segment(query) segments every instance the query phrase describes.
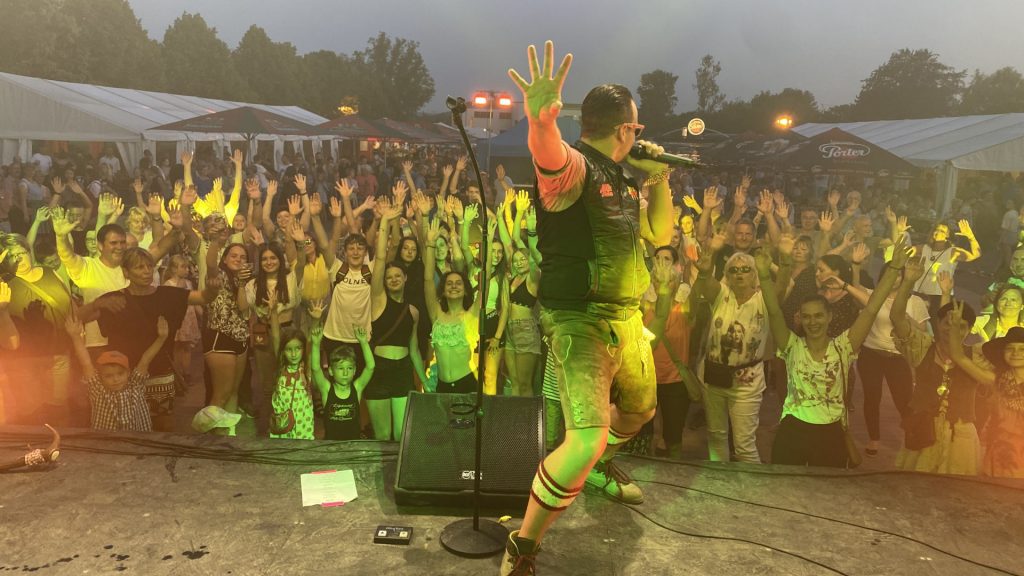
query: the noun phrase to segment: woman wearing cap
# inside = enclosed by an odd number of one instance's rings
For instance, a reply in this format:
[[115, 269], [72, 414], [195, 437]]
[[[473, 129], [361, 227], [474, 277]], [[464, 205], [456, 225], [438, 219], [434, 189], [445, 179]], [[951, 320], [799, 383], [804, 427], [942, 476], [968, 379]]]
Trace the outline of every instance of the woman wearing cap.
[[914, 387], [902, 424], [905, 431], [904, 446], [898, 454], [895, 463], [898, 468], [923, 472], [977, 475], [980, 450], [975, 414], [976, 382], [972, 375], [954, 362], [954, 352], [964, 353], [963, 334], [958, 337], [951, 336], [952, 323], [974, 323], [974, 312], [968, 305], [949, 303], [941, 307], [932, 322], [934, 337], [911, 320], [907, 312], [909, 299], [918, 280], [926, 271], [927, 262], [922, 258], [914, 258], [907, 262], [903, 281], [900, 285], [889, 313], [895, 345], [912, 370]]
[[[1024, 327], [1013, 327], [1003, 336], [983, 345], [983, 353], [990, 366], [985, 366], [967, 357], [961, 347], [951, 347], [951, 359], [982, 386], [991, 388], [991, 399], [994, 411], [987, 425], [984, 443], [985, 449], [981, 467], [982, 474], [997, 477], [1024, 478]], [[953, 322], [950, 328], [950, 341], [960, 342], [969, 330], [965, 321]]]

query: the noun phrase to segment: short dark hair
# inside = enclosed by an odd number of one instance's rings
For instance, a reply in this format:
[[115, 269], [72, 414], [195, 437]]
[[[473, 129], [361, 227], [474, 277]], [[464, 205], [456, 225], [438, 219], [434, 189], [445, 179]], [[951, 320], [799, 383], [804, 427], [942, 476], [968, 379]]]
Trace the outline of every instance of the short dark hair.
[[348, 345], [342, 345], [331, 351], [328, 365], [332, 366], [337, 363], [343, 361], [350, 361], [356, 364], [356, 358], [354, 349]]
[[97, 242], [103, 243], [108, 235], [114, 233], [127, 237], [127, 234], [123, 227], [117, 224], [106, 224], [99, 229], [97, 233]]
[[616, 125], [631, 121], [633, 96], [627, 87], [616, 84], [605, 84], [593, 88], [586, 96], [581, 107], [581, 136], [589, 138], [603, 138], [613, 134]]
[[819, 294], [811, 294], [804, 298], [800, 303], [800, 309], [806, 304], [814, 302], [820, 302], [826, 311], [827, 312], [831, 313], [831, 305], [829, 301], [823, 296]]
[[357, 243], [361, 244], [365, 247], [368, 246], [367, 240], [362, 234], [356, 233], [350, 233], [344, 240], [342, 244], [342, 249], [345, 250], [352, 244]]
[[659, 253], [663, 251], [667, 251], [670, 255], [674, 264], [677, 263], [679, 258], [677, 249], [670, 245], [665, 245], [657, 248], [654, 252], [655, 256]]

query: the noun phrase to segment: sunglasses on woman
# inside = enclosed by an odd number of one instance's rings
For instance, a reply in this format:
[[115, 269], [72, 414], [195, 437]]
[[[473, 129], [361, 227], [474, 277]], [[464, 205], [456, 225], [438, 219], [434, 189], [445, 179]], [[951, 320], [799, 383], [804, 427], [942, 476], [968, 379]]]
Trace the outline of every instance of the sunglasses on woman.
[[727, 272], [731, 274], [743, 274], [750, 273], [753, 269], [749, 266], [732, 266], [727, 269]]

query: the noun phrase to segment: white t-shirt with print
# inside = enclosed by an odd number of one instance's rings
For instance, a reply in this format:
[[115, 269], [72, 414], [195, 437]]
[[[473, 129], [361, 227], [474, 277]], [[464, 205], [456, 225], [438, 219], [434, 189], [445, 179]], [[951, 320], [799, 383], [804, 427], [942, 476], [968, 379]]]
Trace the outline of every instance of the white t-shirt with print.
[[[739, 303], [730, 288], [723, 283], [712, 309], [711, 323], [707, 336], [707, 360], [736, 366], [764, 359], [768, 340], [770, 336], [767, 312], [762, 292], [758, 291], [743, 303]], [[716, 393], [747, 397], [759, 396], [765, 387], [763, 363], [759, 362], [735, 372], [733, 388], [727, 389], [715, 389]]]
[[[334, 285], [330, 306], [326, 314], [323, 333], [326, 338], [337, 341], [353, 343], [357, 341], [352, 325], [358, 325], [364, 328], [368, 336], [371, 334], [371, 290], [369, 282], [364, 278], [361, 267], [350, 268], [346, 276]], [[329, 271], [329, 276], [332, 280], [337, 277], [342, 265], [341, 259], [336, 259]]]
[[[121, 266], [109, 267], [101, 262], [98, 258], [88, 257], [82, 257], [83, 267], [79, 268], [68, 268], [68, 276], [79, 288], [86, 304], [91, 303], [104, 294], [122, 289], [128, 286], [129, 282], [125, 279]], [[107, 340], [102, 334], [96, 321], [85, 324], [86, 337], [85, 341], [87, 347], [107, 346]]]
[[787, 370], [787, 397], [784, 403], [782, 416], [791, 415], [804, 422], [812, 424], [829, 424], [841, 420], [844, 413], [844, 396], [850, 367], [856, 357], [848, 337], [848, 331], [845, 331], [829, 343], [824, 357], [819, 361], [812, 357], [804, 338], [791, 334], [788, 344], [778, 351], [778, 357], [785, 361]]

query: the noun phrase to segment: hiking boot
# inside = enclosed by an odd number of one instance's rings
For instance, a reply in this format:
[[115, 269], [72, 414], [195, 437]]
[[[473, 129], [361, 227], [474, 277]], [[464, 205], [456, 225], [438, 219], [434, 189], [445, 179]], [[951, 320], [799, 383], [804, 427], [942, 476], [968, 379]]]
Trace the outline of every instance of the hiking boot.
[[626, 504], [639, 504], [643, 502], [644, 498], [641, 490], [624, 471], [617, 467], [611, 459], [605, 462], [598, 461], [587, 475], [586, 483], [601, 489], [609, 496]]
[[500, 576], [532, 576], [536, 574], [535, 563], [535, 558], [540, 546], [531, 540], [517, 539], [519, 531], [517, 530], [510, 533], [503, 558], [500, 567]]

